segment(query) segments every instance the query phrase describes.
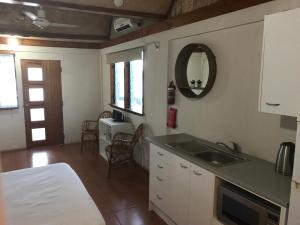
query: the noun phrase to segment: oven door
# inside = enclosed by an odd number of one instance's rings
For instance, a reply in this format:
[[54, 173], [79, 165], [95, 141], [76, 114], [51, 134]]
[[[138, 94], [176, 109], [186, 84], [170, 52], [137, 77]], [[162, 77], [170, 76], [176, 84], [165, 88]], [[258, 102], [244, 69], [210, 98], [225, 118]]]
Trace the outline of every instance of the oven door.
[[258, 204], [247, 197], [242, 195], [234, 190], [227, 188], [223, 186], [220, 186], [218, 196], [218, 204], [217, 213], [218, 219], [222, 222], [227, 225], [267, 225], [268, 211], [266, 208]]

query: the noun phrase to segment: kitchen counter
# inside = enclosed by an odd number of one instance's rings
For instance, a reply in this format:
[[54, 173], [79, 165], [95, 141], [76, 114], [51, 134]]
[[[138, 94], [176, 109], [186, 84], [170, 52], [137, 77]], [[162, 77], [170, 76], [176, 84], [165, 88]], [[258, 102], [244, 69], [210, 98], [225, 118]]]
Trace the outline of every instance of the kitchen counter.
[[275, 173], [275, 164], [266, 161], [246, 154], [240, 154], [250, 160], [227, 165], [222, 167], [217, 167], [195, 157], [180, 149], [169, 146], [167, 145], [171, 143], [180, 143], [190, 141], [198, 141], [207, 145], [217, 147], [214, 143], [185, 134], [176, 134], [174, 135], [170, 135], [158, 136], [150, 138], [147, 138], [148, 141], [199, 166], [212, 172], [218, 177], [243, 188], [280, 206], [288, 207], [289, 203], [291, 186], [291, 178]]

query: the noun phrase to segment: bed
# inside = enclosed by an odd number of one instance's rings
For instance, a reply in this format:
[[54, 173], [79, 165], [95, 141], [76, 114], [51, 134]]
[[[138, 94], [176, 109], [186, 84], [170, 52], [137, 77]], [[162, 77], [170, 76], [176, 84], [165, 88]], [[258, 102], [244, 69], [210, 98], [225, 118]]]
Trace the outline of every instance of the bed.
[[77, 175], [70, 166], [64, 163], [59, 163], [43, 167], [25, 169], [2, 173], [2, 178], [6, 218], [7, 222], [6, 225], [105, 225], [104, 220], [98, 209]]

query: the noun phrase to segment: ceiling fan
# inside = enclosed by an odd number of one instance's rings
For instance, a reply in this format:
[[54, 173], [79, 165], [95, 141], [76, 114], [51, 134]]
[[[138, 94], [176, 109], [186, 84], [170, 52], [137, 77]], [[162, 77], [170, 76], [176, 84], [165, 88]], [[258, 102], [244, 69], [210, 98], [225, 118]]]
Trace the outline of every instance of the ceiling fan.
[[80, 27], [77, 25], [61, 23], [57, 23], [51, 22], [48, 20], [47, 20], [45, 12], [42, 8], [38, 8], [40, 9], [37, 9], [37, 15], [29, 11], [23, 11], [23, 14], [31, 20], [33, 24], [41, 29], [44, 29], [48, 27], [58, 27], [69, 28], [73, 28]]

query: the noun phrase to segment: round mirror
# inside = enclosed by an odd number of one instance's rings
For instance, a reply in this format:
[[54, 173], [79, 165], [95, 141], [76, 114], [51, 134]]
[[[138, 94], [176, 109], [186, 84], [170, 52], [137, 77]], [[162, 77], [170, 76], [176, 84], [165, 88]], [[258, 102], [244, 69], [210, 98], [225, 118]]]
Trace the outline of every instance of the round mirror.
[[199, 98], [205, 96], [209, 92], [213, 85], [215, 81], [216, 75], [216, 60], [214, 55], [212, 51], [206, 45], [200, 44], [189, 44], [182, 49], [178, 56], [176, 62], [175, 71], [175, 75], [176, 81], [178, 88], [183, 95], [190, 98]]

